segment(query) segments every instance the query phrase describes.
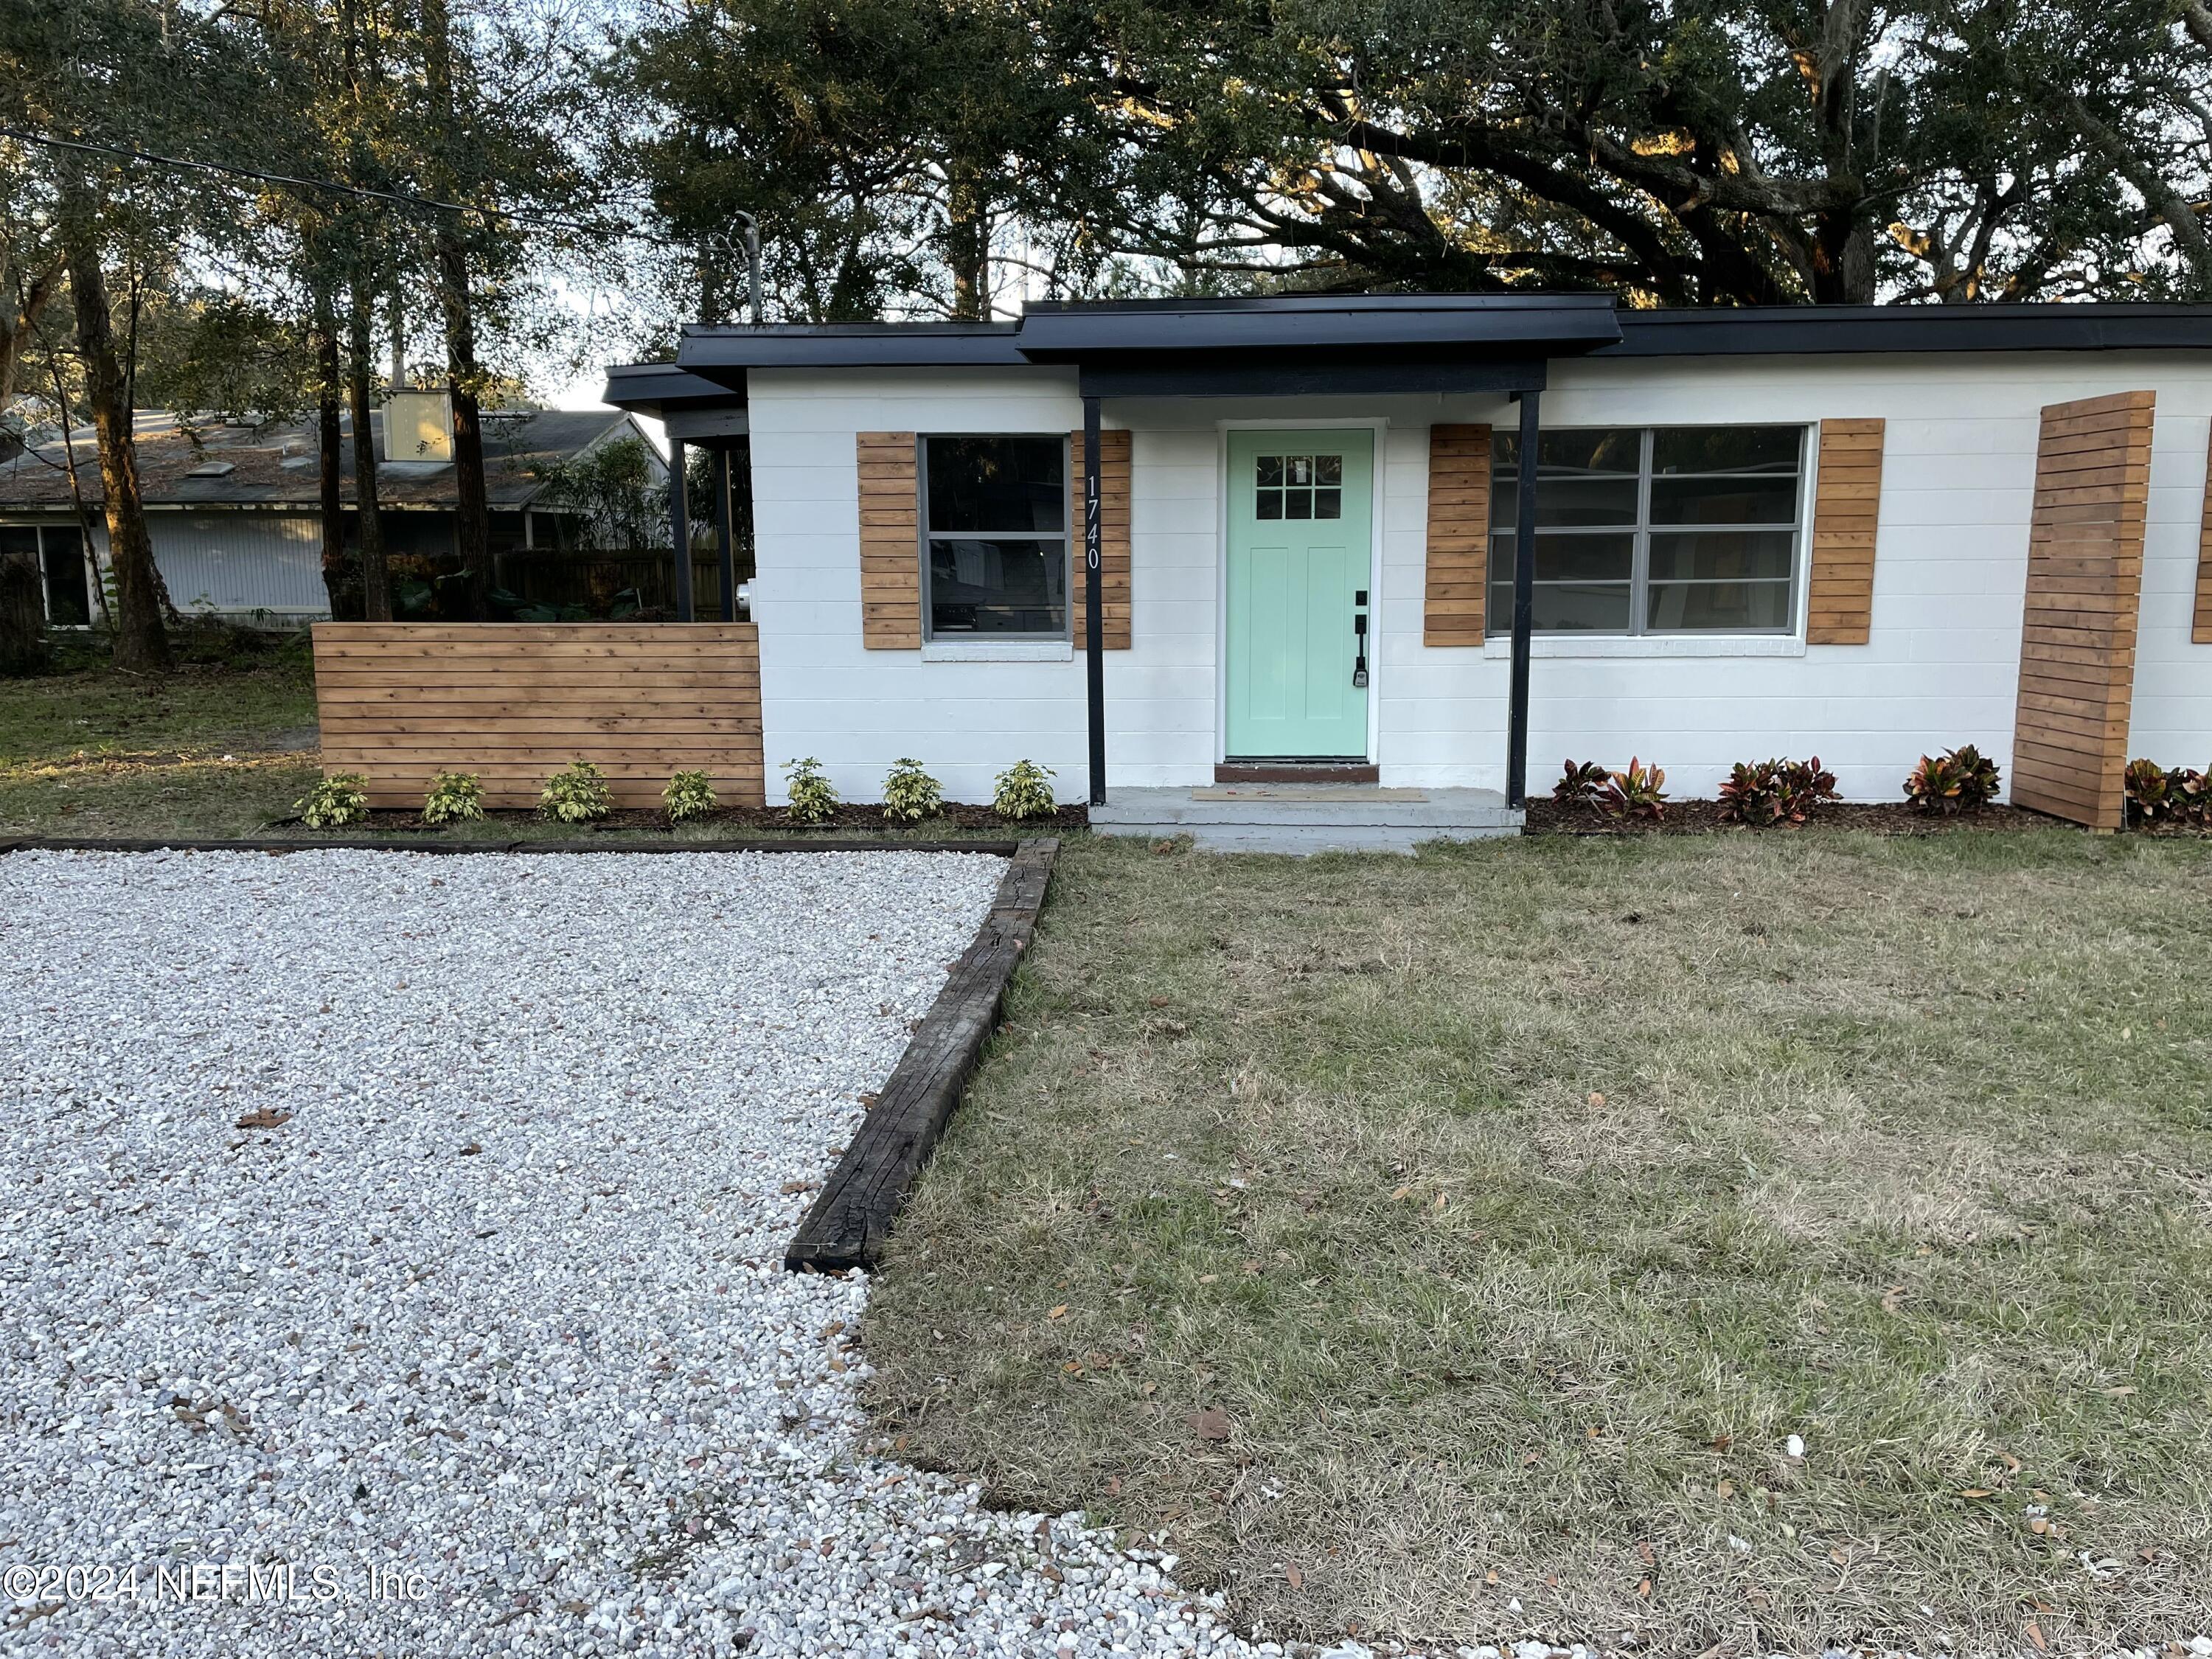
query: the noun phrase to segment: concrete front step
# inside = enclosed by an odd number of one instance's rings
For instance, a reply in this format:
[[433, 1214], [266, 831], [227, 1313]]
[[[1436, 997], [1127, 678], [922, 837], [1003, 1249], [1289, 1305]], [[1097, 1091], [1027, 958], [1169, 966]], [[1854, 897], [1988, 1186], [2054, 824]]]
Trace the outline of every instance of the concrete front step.
[[1486, 839], [1519, 834], [1524, 814], [1506, 805], [1502, 793], [1488, 790], [1393, 788], [1328, 784], [1231, 784], [1180, 788], [1121, 788], [1110, 790], [1107, 805], [1091, 809], [1090, 825], [1098, 833], [1156, 837], [1191, 836], [1198, 846], [1214, 849], [1305, 854], [1326, 851], [1409, 851], [1425, 841]]

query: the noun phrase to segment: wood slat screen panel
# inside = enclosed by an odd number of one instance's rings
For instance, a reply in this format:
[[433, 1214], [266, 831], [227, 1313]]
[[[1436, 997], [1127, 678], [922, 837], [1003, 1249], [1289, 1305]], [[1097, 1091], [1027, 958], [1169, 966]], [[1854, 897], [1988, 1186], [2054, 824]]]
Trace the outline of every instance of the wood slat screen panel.
[[1882, 419], [1823, 420], [1820, 425], [1808, 599], [1808, 643], [1863, 646], [1869, 639], [1885, 426]]
[[607, 773], [617, 805], [654, 808], [672, 772], [706, 769], [721, 797], [732, 805], [765, 804], [757, 631], [754, 623], [537, 624], [315, 623], [313, 634], [324, 769], [366, 773], [372, 805], [418, 808], [437, 770], [476, 773], [492, 806], [535, 807], [546, 776], [574, 758], [592, 761]]
[[1479, 646], [1484, 642], [1491, 504], [1492, 428], [1487, 424], [1439, 424], [1431, 427], [1423, 644], [1429, 646]]
[[2154, 394], [2147, 390], [2047, 406], [2043, 410], [2033, 512], [2011, 789], [2014, 802], [2100, 829], [2120, 828], [2153, 432]]
[[[1106, 650], [1127, 650], [1132, 646], [1131, 512], [1133, 484], [1132, 435], [1127, 430], [1105, 429], [1101, 432], [1101, 559], [1103, 639]], [[1083, 487], [1085, 461], [1083, 433], [1078, 430], [1070, 438], [1070, 498], [1072, 635], [1076, 651], [1085, 649]]]
[[2200, 533], [2200, 557], [2197, 580], [2191, 640], [2197, 643], [2212, 643], [2212, 453], [2208, 453], [2208, 471]]
[[856, 434], [864, 647], [869, 649], [918, 649], [921, 643], [919, 511], [917, 488], [917, 434], [865, 431]]

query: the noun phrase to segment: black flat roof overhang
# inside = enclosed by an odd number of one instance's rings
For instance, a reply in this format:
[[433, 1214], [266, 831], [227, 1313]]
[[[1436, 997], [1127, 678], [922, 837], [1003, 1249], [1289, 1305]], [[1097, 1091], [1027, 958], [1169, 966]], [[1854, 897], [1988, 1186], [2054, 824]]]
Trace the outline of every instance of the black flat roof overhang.
[[608, 402], [650, 413], [743, 398], [747, 370], [782, 368], [848, 369], [1058, 365], [1077, 368], [1085, 392], [1113, 396], [1507, 389], [1544, 385], [1544, 363], [1556, 357], [1660, 357], [2013, 351], [2212, 349], [2212, 306], [2144, 304], [1930, 305], [1641, 310], [1620, 307], [1608, 294], [1268, 295], [1231, 299], [1030, 303], [1018, 320], [987, 323], [907, 323], [687, 327], [674, 365], [626, 366], [610, 370]]

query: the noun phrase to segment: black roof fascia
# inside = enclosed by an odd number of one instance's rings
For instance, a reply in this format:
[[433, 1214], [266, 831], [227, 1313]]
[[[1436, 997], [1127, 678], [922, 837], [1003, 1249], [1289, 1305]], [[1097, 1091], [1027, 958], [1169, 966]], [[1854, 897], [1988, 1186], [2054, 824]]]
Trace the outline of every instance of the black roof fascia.
[[1441, 359], [1432, 354], [1416, 357], [1389, 354], [1274, 355], [1170, 352], [1103, 354], [1083, 360], [1079, 371], [1079, 392], [1087, 398], [1389, 395], [1540, 391], [1547, 384], [1545, 357]]
[[2212, 305], [2084, 303], [1790, 307], [1620, 312], [1622, 341], [1591, 351], [1596, 357], [1995, 351], [2212, 349]]
[[769, 325], [759, 327], [686, 327], [676, 358], [679, 367], [720, 380], [732, 371], [753, 368], [872, 368], [976, 366], [1021, 366], [1027, 362], [1014, 343], [1018, 324], [939, 324]]
[[659, 418], [670, 411], [719, 406], [743, 406], [745, 401], [742, 383], [735, 388], [688, 372], [674, 364], [611, 365], [602, 400], [612, 406]]
[[1577, 354], [1620, 341], [1622, 336], [1611, 295], [1401, 295], [1288, 296], [1221, 301], [1139, 301], [1075, 305], [1036, 302], [1027, 307], [1017, 340], [1021, 353], [1033, 362], [1091, 360], [1130, 352], [1169, 353], [1401, 349], [1508, 353], [1519, 356]]

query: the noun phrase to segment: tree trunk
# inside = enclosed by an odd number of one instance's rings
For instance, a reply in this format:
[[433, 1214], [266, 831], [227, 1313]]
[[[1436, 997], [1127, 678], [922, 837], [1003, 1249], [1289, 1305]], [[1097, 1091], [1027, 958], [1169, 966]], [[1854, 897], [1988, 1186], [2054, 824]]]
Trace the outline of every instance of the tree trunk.
[[480, 411], [476, 389], [481, 379], [477, 358], [466, 256], [456, 234], [442, 229], [438, 239], [438, 258], [447, 337], [457, 499], [454, 544], [465, 574], [471, 620], [488, 619], [491, 584], [488, 493]]
[[341, 400], [343, 394], [337, 323], [328, 295], [317, 293], [313, 327], [317, 359], [318, 461], [322, 574], [333, 620], [350, 620], [356, 601], [346, 547], [343, 486]]
[[952, 318], [961, 320], [984, 320], [988, 315], [988, 221], [987, 196], [974, 169], [957, 162], [951, 170], [947, 197], [946, 261], [951, 270], [953, 287]]
[[25, 340], [59, 284], [60, 260], [51, 260], [38, 268], [20, 271], [4, 255], [0, 255], [0, 299], [5, 308], [0, 310], [0, 408], [5, 408], [14, 392], [14, 376]]
[[118, 613], [112, 658], [117, 668], [137, 672], [160, 672], [173, 665], [163, 617], [163, 596], [140, 492], [132, 419], [122, 365], [117, 357], [105, 282], [87, 204], [71, 214], [65, 249], [76, 328], [98, 444], [111, 564], [116, 584]]
[[348, 381], [354, 440], [353, 449], [363, 614], [368, 622], [392, 621], [390, 580], [379, 503], [376, 447], [372, 416], [370, 315], [371, 297], [365, 283], [356, 276], [351, 289]]
[[[448, 215], [439, 219], [434, 246], [447, 356], [457, 500], [455, 550], [465, 575], [471, 618], [483, 621], [489, 616], [490, 568], [489, 508], [477, 388], [482, 382], [474, 331], [468, 256], [456, 222]], [[460, 129], [453, 81], [447, 0], [423, 0], [422, 9], [426, 88], [433, 131], [438, 136], [434, 179], [440, 194], [460, 197], [463, 186], [448, 161], [443, 141]]]

